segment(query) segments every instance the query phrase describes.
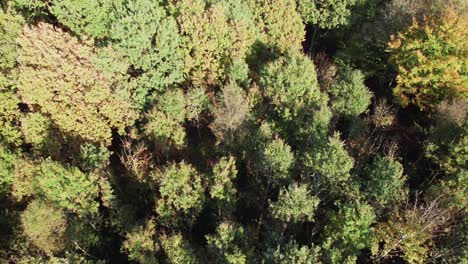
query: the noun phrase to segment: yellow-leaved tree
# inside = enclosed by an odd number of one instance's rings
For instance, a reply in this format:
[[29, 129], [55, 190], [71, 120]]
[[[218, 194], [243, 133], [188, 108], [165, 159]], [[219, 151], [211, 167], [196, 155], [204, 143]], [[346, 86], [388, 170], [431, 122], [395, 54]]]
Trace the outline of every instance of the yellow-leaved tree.
[[86, 40], [82, 41], [62, 30], [46, 23], [40, 23], [36, 26], [25, 26], [22, 33], [18, 39], [19, 48], [18, 53], [18, 93], [23, 103], [27, 105], [31, 111], [40, 113], [50, 118], [53, 123], [65, 134], [88, 141], [110, 144], [112, 129], [116, 128], [122, 134], [126, 126], [131, 125], [136, 117], [131, 101], [124, 91], [119, 91], [115, 87], [113, 78], [100, 73], [93, 64], [94, 50]]
[[421, 22], [416, 21], [405, 31], [393, 36], [389, 46], [391, 54], [391, 60], [397, 68], [398, 73], [396, 86], [394, 93], [402, 105], [414, 104], [422, 110], [433, 111], [439, 103], [447, 99], [451, 99], [456, 97], [467, 98], [468, 94], [468, 18], [449, 9], [437, 17], [426, 18]]

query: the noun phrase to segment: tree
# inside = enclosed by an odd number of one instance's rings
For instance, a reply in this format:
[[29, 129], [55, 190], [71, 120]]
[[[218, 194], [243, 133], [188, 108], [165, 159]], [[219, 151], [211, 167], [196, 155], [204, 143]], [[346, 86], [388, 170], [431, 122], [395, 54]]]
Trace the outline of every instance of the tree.
[[359, 70], [355, 70], [345, 65], [338, 69], [338, 76], [333, 85], [331, 85], [329, 92], [333, 110], [341, 115], [348, 116], [357, 116], [365, 111], [371, 102], [372, 94], [364, 83], [364, 75]]
[[208, 245], [207, 247], [210, 253], [213, 258], [214, 263], [233, 264], [240, 264], [247, 263], [247, 259], [246, 250], [247, 243], [243, 227], [236, 224], [228, 222], [224, 222], [217, 226], [216, 234], [212, 235], [207, 235], [206, 238]]
[[282, 221], [289, 222], [297, 223], [306, 221], [313, 222], [314, 220], [315, 211], [320, 201], [317, 197], [311, 195], [308, 189], [307, 185], [292, 184], [286, 190], [285, 188], [281, 189], [279, 194], [278, 201], [271, 203], [270, 206], [271, 212], [274, 218], [276, 218]]
[[403, 165], [391, 157], [376, 156], [371, 163], [365, 168], [364, 173], [365, 177], [363, 181], [364, 192], [370, 202], [379, 209], [398, 204], [403, 201], [406, 195], [405, 186], [405, 177], [403, 174]]
[[248, 100], [243, 89], [233, 82], [231, 82], [222, 88], [220, 98], [220, 103], [216, 108], [212, 110], [214, 120], [210, 127], [217, 138], [219, 142], [231, 142], [249, 117], [249, 110]]
[[300, 12], [305, 22], [315, 25], [317, 25], [321, 28], [328, 29], [335, 28], [347, 24], [349, 19], [351, 15], [351, 9], [357, 1], [355, 0], [297, 0], [298, 9]]
[[15, 173], [15, 164], [16, 156], [2, 146], [0, 146], [0, 197], [9, 192], [9, 190], [13, 182], [13, 180]]
[[325, 185], [338, 191], [341, 189], [335, 186], [338, 186], [346, 187], [342, 185], [350, 179], [350, 171], [353, 167], [354, 161], [352, 157], [350, 157], [344, 146], [344, 143], [339, 139], [339, 134], [335, 134], [333, 137], [329, 137], [328, 141], [322, 145], [306, 153], [304, 159], [304, 165], [312, 177], [317, 177], [323, 181]]
[[25, 234], [30, 241], [37, 247], [49, 255], [56, 253], [60, 253], [64, 248], [64, 236], [67, 226], [65, 214], [61, 210], [56, 208], [52, 205], [40, 200], [34, 200], [30, 202], [25, 210], [21, 215], [21, 223]]
[[100, 189], [106, 183], [95, 174], [85, 174], [75, 167], [64, 166], [57, 162], [47, 159], [39, 163], [34, 163], [26, 161], [21, 161], [17, 168], [14, 182], [15, 196], [20, 199], [26, 196], [34, 196], [43, 198], [58, 207], [69, 210], [83, 216], [90, 214], [97, 213], [99, 204], [97, 199], [101, 196]]
[[417, 198], [413, 205], [408, 200], [405, 205], [390, 216], [390, 218], [387, 222], [381, 223], [375, 228], [375, 241], [372, 250], [372, 254], [378, 259], [382, 259], [390, 257], [398, 252], [402, 253], [400, 256], [409, 263], [423, 263], [428, 256], [429, 251], [429, 247], [437, 234], [440, 234], [443, 229], [446, 228], [451, 216], [448, 210], [440, 208], [437, 200], [419, 202]]
[[160, 197], [157, 201], [156, 207], [156, 211], [161, 219], [167, 224], [176, 224], [172, 221], [180, 222], [182, 220], [187, 220], [190, 222], [195, 219], [203, 208], [205, 198], [201, 175], [190, 165], [182, 161], [181, 163], [173, 164], [169, 166], [155, 175], [155, 179], [159, 182], [159, 189]]
[[52, 1], [49, 9], [52, 14], [56, 16], [61, 23], [68, 27], [74, 32], [80, 35], [85, 34], [97, 38], [103, 38], [108, 36], [112, 17], [113, 1], [107, 0], [100, 0], [96, 1], [92, 0], [81, 0], [77, 1], [69, 0], [61, 0], [57, 1]]
[[219, 203], [219, 208], [223, 210], [227, 210], [231, 209], [235, 206], [237, 191], [234, 185], [234, 180], [236, 179], [238, 171], [236, 168], [235, 158], [231, 156], [221, 158], [219, 162], [213, 167], [213, 174], [211, 182], [210, 191], [211, 198], [216, 199]]
[[446, 175], [454, 175], [466, 170], [466, 159], [468, 142], [466, 118], [468, 111], [467, 103], [463, 99], [459, 99], [448, 102], [442, 102], [438, 107], [434, 115], [434, 125], [429, 131], [429, 138], [428, 143], [426, 146], [426, 156], [435, 162]]
[[155, 224], [153, 220], [149, 220], [143, 225], [137, 226], [132, 230], [126, 234], [125, 240], [122, 245], [122, 250], [128, 253], [129, 259], [144, 264], [155, 264], [159, 263], [155, 255], [156, 246], [154, 241], [155, 231]]
[[181, 1], [175, 1], [174, 8], [179, 27], [182, 37], [183, 49], [185, 57], [185, 69], [184, 73], [188, 75], [189, 80], [196, 85], [210, 85], [222, 83], [226, 78], [228, 71], [233, 59], [243, 59], [246, 55], [247, 50], [253, 42], [253, 35], [242, 21], [229, 16], [228, 11], [226, 6], [220, 3], [215, 3], [208, 6], [203, 0], [185, 0]]
[[41, 113], [33, 112], [25, 115], [20, 119], [21, 123], [21, 130], [24, 142], [32, 145], [34, 151], [55, 157], [57, 157], [60, 152], [61, 145], [63, 144], [63, 140], [61, 136], [57, 134], [50, 119]]
[[296, 10], [296, 5], [295, 1], [287, 0], [250, 0], [249, 3], [254, 14], [255, 20], [256, 23], [263, 35], [261, 40], [269, 47], [277, 50], [282, 53], [283, 53], [289, 50], [295, 50], [297, 51], [301, 49], [301, 44], [305, 36], [304, 26], [301, 19], [300, 15]]
[[189, 264], [194, 263], [198, 263], [197, 259], [192, 249], [187, 241], [183, 238], [181, 234], [176, 234], [171, 236], [163, 235], [160, 239], [160, 243], [166, 255], [167, 259], [167, 263], [176, 264], [181, 263], [185, 263]]
[[296, 241], [292, 240], [285, 245], [279, 246], [275, 249], [270, 249], [267, 253], [265, 263], [284, 264], [321, 264], [320, 258], [321, 256], [320, 251], [320, 247], [316, 246], [315, 247], [312, 243], [311, 247], [298, 245]]
[[160, 96], [158, 103], [146, 116], [148, 123], [145, 125], [144, 132], [149, 139], [154, 140], [157, 146], [163, 149], [167, 149], [172, 146], [178, 149], [182, 148], [186, 144], [185, 131], [183, 125], [186, 115], [186, 102], [182, 90], [178, 89], [174, 89], [166, 92]]
[[[158, 1], [143, 0], [125, 1], [115, 3], [115, 18], [111, 25], [110, 36], [113, 41], [111, 47], [117, 53], [110, 56], [117, 60], [123, 60], [130, 78], [130, 82], [124, 84], [130, 92], [139, 109], [143, 109], [153, 105], [157, 95], [183, 82], [184, 78], [183, 73], [184, 62], [181, 50], [182, 40], [175, 19], [168, 15], [165, 9]], [[108, 68], [116, 70], [115, 63], [107, 63]]]
[[373, 231], [371, 227], [375, 219], [375, 215], [371, 206], [364, 203], [356, 202], [349, 202], [347, 203], [338, 205], [338, 212], [330, 212], [328, 219], [328, 223], [325, 227], [324, 236], [325, 239], [322, 247], [325, 251], [325, 255], [330, 263], [355, 263], [357, 256], [361, 250], [370, 246], [372, 241]]
[[279, 185], [283, 182], [287, 182], [290, 178], [290, 169], [294, 162], [294, 156], [289, 145], [288, 145], [281, 139], [277, 138], [267, 143], [264, 148], [260, 156], [260, 174], [261, 174], [267, 177], [269, 182], [275, 185]]
[[423, 22], [414, 21], [410, 27], [392, 38], [389, 44], [389, 50], [391, 54], [391, 60], [395, 65], [398, 71], [397, 86], [394, 90], [394, 94], [403, 106], [413, 104], [426, 111], [433, 111], [438, 104], [444, 100], [459, 97], [466, 99], [468, 83], [466, 64], [468, 53], [465, 41], [468, 36], [467, 21], [464, 16], [457, 16], [455, 12], [449, 9], [438, 17], [425, 18]]
[[267, 98], [271, 100], [273, 113], [274, 117], [278, 116], [276, 121], [281, 129], [285, 137], [287, 136], [288, 142], [295, 143], [299, 140], [308, 138], [323, 137], [327, 130], [330, 116], [327, 104], [328, 98], [320, 92], [317, 81], [314, 65], [310, 59], [303, 55], [296, 52], [291, 52], [266, 65], [260, 74], [260, 86], [264, 91]]
[[15, 146], [21, 144], [20, 133], [17, 127], [20, 114], [18, 108], [19, 100], [14, 93], [14, 79], [11, 73], [12, 68], [16, 65], [17, 47], [16, 39], [21, 32], [21, 25], [23, 21], [20, 16], [15, 16], [5, 13], [0, 8], [0, 47], [2, 47], [0, 51], [0, 141], [6, 144]]
[[202, 112], [207, 109], [210, 103], [208, 96], [205, 94], [205, 90], [202, 87], [198, 88], [190, 89], [187, 93], [185, 98], [186, 102], [186, 118], [191, 121], [195, 121], [198, 127], [198, 123], [199, 124]]
[[15, 66], [17, 54], [17, 47], [16, 38], [20, 35], [21, 31], [22, 23], [24, 22], [21, 16], [14, 15], [6, 13], [0, 8], [0, 45], [2, 48], [0, 52], [0, 71], [2, 74], [11, 69]]
[[110, 144], [111, 129], [116, 128], [120, 133], [124, 133], [124, 128], [132, 124], [135, 117], [131, 101], [118, 91], [113, 89], [112, 79], [108, 79], [100, 73], [90, 61], [94, 55], [92, 47], [80, 42], [74, 37], [59, 29], [55, 29], [51, 24], [40, 23], [36, 26], [26, 26], [18, 40], [19, 44], [18, 91], [23, 103], [27, 104], [32, 111], [41, 113], [50, 118], [62, 132], [66, 133], [73, 137], [77, 137], [94, 142], [102, 142], [106, 145]]

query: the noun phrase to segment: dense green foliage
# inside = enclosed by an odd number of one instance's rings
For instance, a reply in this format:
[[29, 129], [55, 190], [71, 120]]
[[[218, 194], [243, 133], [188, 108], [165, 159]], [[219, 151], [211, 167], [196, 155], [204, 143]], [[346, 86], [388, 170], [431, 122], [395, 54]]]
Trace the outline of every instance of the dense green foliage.
[[363, 263], [466, 263], [468, 248], [466, 243], [468, 176], [467, 31], [468, 5], [462, 0], [32, 0], [0, 0], [0, 263], [107, 263], [320, 264]]

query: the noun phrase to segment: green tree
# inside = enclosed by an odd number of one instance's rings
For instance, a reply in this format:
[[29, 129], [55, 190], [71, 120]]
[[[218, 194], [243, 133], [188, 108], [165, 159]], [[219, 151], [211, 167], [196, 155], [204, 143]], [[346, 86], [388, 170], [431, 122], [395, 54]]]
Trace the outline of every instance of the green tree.
[[351, 8], [356, 4], [357, 0], [296, 0], [297, 2], [298, 8], [305, 22], [315, 25], [317, 25], [321, 28], [328, 29], [335, 28], [347, 24], [351, 15]]
[[16, 63], [17, 52], [17, 47], [16, 38], [20, 35], [22, 26], [23, 20], [21, 16], [14, 15], [6, 13], [0, 8], [0, 45], [2, 48], [0, 52], [0, 72], [3, 73], [8, 70], [12, 69]]
[[204, 89], [200, 87], [201, 88], [197, 88], [191, 89], [187, 92], [185, 99], [186, 97], [186, 118], [191, 121], [196, 121], [197, 125], [199, 124], [202, 112], [207, 109], [210, 104], [209, 98], [208, 97], [205, 93]]
[[29, 203], [25, 210], [21, 215], [21, 223], [25, 234], [30, 241], [37, 247], [49, 255], [56, 253], [59, 253], [64, 249], [65, 233], [67, 226], [67, 221], [65, 215], [61, 210], [56, 208], [52, 205], [40, 200], [34, 200]]
[[322, 247], [325, 251], [325, 255], [330, 263], [355, 263], [357, 257], [362, 249], [367, 248], [371, 245], [373, 233], [371, 226], [375, 219], [375, 215], [371, 206], [364, 203], [356, 202], [351, 202], [338, 205], [338, 212], [330, 212], [328, 218], [328, 223], [325, 227], [324, 234], [324, 242]]
[[372, 94], [364, 83], [364, 75], [359, 70], [355, 70], [346, 65], [338, 68], [338, 76], [333, 85], [331, 85], [329, 92], [331, 100], [332, 109], [339, 114], [347, 116], [356, 116], [364, 112], [371, 102]]
[[[160, 197], [157, 201], [156, 210], [162, 220], [171, 225], [178, 220], [188, 220], [189, 222], [195, 219], [203, 208], [205, 198], [201, 175], [190, 165], [182, 161], [181, 163], [173, 164], [169, 166], [155, 175], [156, 180], [159, 182], [159, 189]], [[181, 215], [181, 219], [177, 217]]]
[[155, 232], [155, 224], [153, 220], [149, 220], [143, 225], [137, 226], [127, 233], [124, 241], [122, 245], [122, 250], [127, 252], [129, 259], [144, 264], [155, 264], [159, 263], [155, 255], [156, 247], [154, 240]]
[[379, 209], [398, 204], [406, 198], [405, 182], [406, 178], [403, 174], [403, 165], [391, 157], [376, 156], [371, 163], [365, 168], [364, 173], [365, 177], [363, 180], [364, 192], [370, 202]]
[[35, 194], [45, 198], [58, 206], [79, 214], [96, 213], [99, 205], [98, 200], [99, 194], [99, 180], [97, 175], [93, 174], [85, 174], [75, 167], [65, 167], [57, 162], [47, 159], [38, 165], [34, 174], [33, 184]]
[[222, 83], [226, 78], [228, 71], [233, 59], [243, 59], [246, 55], [247, 50], [253, 42], [253, 35], [250, 30], [242, 21], [229, 16], [227, 6], [220, 3], [215, 3], [209, 6], [203, 0], [184, 0], [182, 1], [175, 1], [174, 8], [182, 38], [185, 57], [185, 73], [193, 84], [198, 85], [208, 84], [209, 85]]
[[214, 263], [231, 264], [240, 264], [247, 263], [246, 247], [247, 243], [243, 227], [233, 223], [228, 222], [224, 222], [217, 226], [216, 234], [212, 235], [207, 235], [206, 238], [208, 244], [207, 247], [209, 251]]
[[272, 140], [266, 144], [260, 155], [260, 165], [259, 163], [260, 174], [261, 174], [267, 177], [269, 182], [276, 185], [286, 182], [290, 179], [290, 170], [294, 162], [294, 156], [291, 150], [291, 147], [285, 143], [282, 139], [277, 138]]
[[278, 201], [270, 203], [270, 209], [273, 217], [286, 222], [293, 222], [295, 223], [308, 221], [313, 222], [314, 220], [315, 211], [320, 201], [317, 197], [311, 195], [307, 185], [291, 184], [287, 189], [285, 188], [281, 189], [279, 194]]
[[321, 264], [320, 258], [321, 256], [320, 247], [312, 245], [311, 247], [298, 245], [296, 241], [293, 240], [282, 246], [278, 246], [274, 251], [271, 249], [267, 251], [267, 255], [263, 263], [282, 264]]
[[168, 91], [161, 95], [157, 104], [146, 116], [148, 122], [145, 126], [144, 134], [154, 141], [157, 145], [165, 149], [171, 146], [178, 148], [182, 148], [185, 144], [185, 130], [183, 126], [186, 115], [185, 100], [183, 92], [179, 89]]
[[440, 104], [437, 109], [434, 116], [434, 126], [430, 128], [428, 144], [426, 146], [426, 156], [435, 162], [446, 175], [454, 175], [466, 170], [466, 160], [465, 158], [468, 154], [468, 144], [467, 123], [466, 118], [468, 111], [468, 107], [466, 101], [462, 99], [458, 99], [450, 102], [445, 101]]
[[21, 130], [24, 142], [32, 145], [33, 149], [41, 153], [55, 157], [57, 157], [60, 152], [61, 144], [63, 144], [62, 137], [58, 135], [52, 126], [52, 121], [41, 113], [33, 112], [25, 115], [20, 119], [21, 123]]
[[289, 50], [301, 50], [301, 44], [305, 37], [305, 31], [300, 14], [296, 10], [296, 2], [289, 0], [248, 0], [255, 18], [255, 21], [262, 34], [261, 39], [267, 46], [278, 50], [281, 52], [285, 52]]
[[424, 263], [428, 256], [430, 247], [436, 235], [445, 228], [447, 228], [451, 215], [448, 210], [440, 208], [437, 201], [426, 201], [419, 203], [417, 199], [414, 204], [408, 203], [391, 215], [387, 222], [384, 222], [375, 227], [375, 240], [372, 249], [372, 254], [377, 258], [382, 259], [390, 257], [397, 252], [401, 252], [400, 256], [409, 263]]
[[20, 114], [18, 108], [19, 100], [14, 93], [14, 78], [11, 74], [11, 70], [16, 65], [17, 47], [16, 39], [20, 34], [23, 21], [20, 16], [15, 16], [5, 13], [0, 8], [0, 47], [2, 47], [0, 51], [0, 142], [15, 146], [21, 144], [20, 134], [17, 127]]
[[238, 169], [237, 171], [236, 166], [236, 161], [234, 157], [230, 156], [221, 158], [219, 162], [213, 167], [213, 171], [212, 182], [210, 188], [210, 192], [211, 198], [218, 200], [220, 209], [225, 210], [233, 209], [235, 205], [237, 197], [237, 191], [233, 181], [237, 178]]
[[16, 156], [2, 146], [0, 146], [0, 197], [9, 192], [9, 190], [13, 182], [13, 179], [15, 175]]
[[132, 124], [135, 117], [131, 101], [118, 91], [114, 90], [112, 80], [105, 77], [97, 70], [90, 60], [94, 55], [92, 47], [79, 41], [74, 37], [59, 29], [55, 29], [51, 24], [40, 23], [36, 26], [26, 26], [19, 38], [19, 45], [18, 92], [22, 99], [23, 103], [27, 104], [30, 109], [48, 116], [60, 130], [74, 137], [80, 137], [86, 140], [110, 144], [111, 129], [116, 128], [120, 133], [124, 133], [124, 128]]
[[388, 48], [391, 53], [391, 60], [395, 65], [398, 71], [397, 86], [394, 90], [394, 94], [402, 105], [414, 104], [422, 110], [433, 111], [438, 104], [444, 100], [457, 97], [466, 98], [468, 93], [467, 48], [465, 41], [468, 37], [468, 23], [466, 17], [457, 15], [454, 11], [450, 9], [440, 15], [428, 18], [421, 22], [415, 21], [409, 28], [392, 38]]
[[289, 52], [284, 56], [266, 65], [260, 74], [260, 85], [263, 89], [267, 98], [271, 100], [272, 106], [274, 113], [271, 115], [280, 117], [276, 121], [289, 142], [295, 142], [289, 139], [305, 139], [309, 138], [322, 137], [328, 129], [330, 114], [327, 106], [328, 98], [320, 92], [313, 62], [307, 57], [297, 52]]
[[171, 236], [164, 235], [160, 238], [160, 242], [163, 249], [165, 253], [167, 258], [167, 262], [172, 264], [185, 263], [190, 264], [194, 263], [198, 263], [194, 253], [188, 242], [183, 238], [181, 234], [176, 234]]
[[109, 30], [112, 18], [112, 15], [113, 1], [109, 0], [81, 0], [77, 1], [69, 0], [61, 0], [57, 1], [53, 0], [49, 8], [50, 12], [64, 25], [68, 27], [74, 32], [80, 35], [85, 34], [93, 37], [100, 38], [107, 37], [109, 34]]
[[304, 162], [304, 166], [313, 177], [317, 177], [332, 190], [341, 190], [335, 186], [345, 187], [343, 184], [349, 181], [350, 177], [350, 170], [353, 168], [354, 162], [353, 158], [349, 155], [345, 148], [344, 143], [339, 139], [339, 134], [335, 134], [334, 136], [329, 138], [327, 142], [320, 146], [305, 153]]
[[[152, 105], [156, 99], [156, 95], [180, 83], [184, 80], [183, 71], [184, 64], [181, 49], [182, 40], [175, 19], [169, 16], [164, 7], [160, 5], [160, 1], [142, 0], [124, 1], [115, 3], [115, 19], [111, 25], [110, 36], [113, 41], [111, 46], [115, 51], [114, 60], [120, 60], [124, 61], [126, 65], [126, 69], [130, 74], [130, 82], [126, 84], [127, 88], [132, 94], [137, 106], [141, 109]], [[115, 63], [109, 63], [108, 67], [115, 68]]]

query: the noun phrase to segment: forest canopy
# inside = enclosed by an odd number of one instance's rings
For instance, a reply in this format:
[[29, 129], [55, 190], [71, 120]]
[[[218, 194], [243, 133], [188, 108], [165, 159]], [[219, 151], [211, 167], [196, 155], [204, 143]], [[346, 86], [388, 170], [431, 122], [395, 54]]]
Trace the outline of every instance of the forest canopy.
[[468, 263], [467, 229], [468, 183], [468, 9], [467, 0], [0, 0], [0, 263], [212, 263], [217, 264]]

